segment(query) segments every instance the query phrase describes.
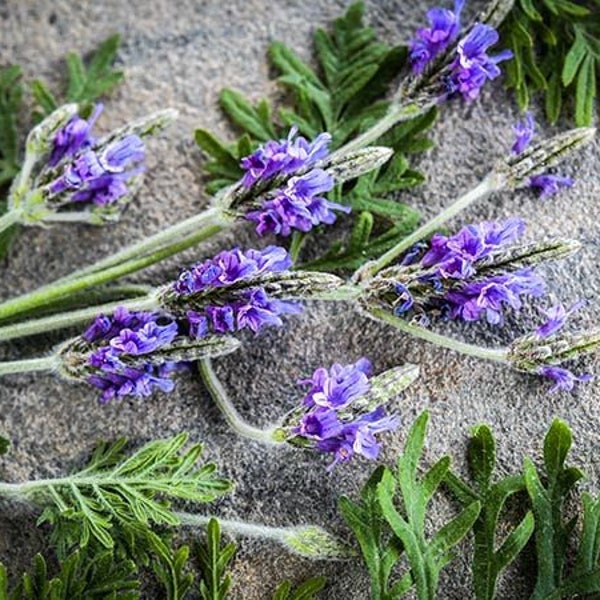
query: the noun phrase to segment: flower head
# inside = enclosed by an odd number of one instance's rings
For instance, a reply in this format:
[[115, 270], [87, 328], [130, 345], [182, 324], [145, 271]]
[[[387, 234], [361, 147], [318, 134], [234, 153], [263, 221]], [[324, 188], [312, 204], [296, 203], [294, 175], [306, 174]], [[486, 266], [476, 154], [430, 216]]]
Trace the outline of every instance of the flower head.
[[451, 45], [457, 37], [460, 30], [460, 16], [465, 0], [455, 0], [454, 11], [438, 7], [430, 9], [427, 13], [430, 24], [430, 28], [421, 28], [416, 31], [415, 38], [409, 42], [409, 46], [411, 67], [414, 73], [420, 73], [424, 71], [427, 65]]
[[579, 376], [575, 375], [572, 371], [562, 367], [551, 365], [545, 365], [539, 367], [536, 372], [543, 376], [553, 380], [555, 384], [549, 391], [550, 394], [560, 390], [571, 392], [574, 388], [576, 382], [587, 382], [592, 380], [593, 376], [590, 374], [583, 374]]
[[101, 403], [131, 397], [147, 397], [157, 390], [168, 392], [174, 388], [172, 376], [177, 367], [190, 360], [227, 353], [238, 347], [239, 343], [233, 339], [211, 340], [211, 344], [195, 342], [189, 336], [190, 324], [160, 312], [129, 311], [126, 307], [118, 307], [112, 315], [99, 315], [82, 335], [66, 343], [58, 352], [62, 360], [62, 374], [69, 378], [86, 381], [102, 391]]
[[465, 101], [472, 101], [476, 99], [486, 81], [496, 79], [501, 73], [498, 63], [512, 58], [513, 53], [507, 50], [502, 51], [495, 55], [488, 55], [488, 49], [499, 41], [499, 34], [495, 29], [488, 25], [477, 23], [464, 38], [459, 41], [456, 49], [457, 55], [450, 68], [450, 73], [447, 79], [447, 90], [448, 94], [460, 93]]
[[334, 364], [331, 368], [318, 368], [310, 378], [298, 383], [310, 386], [302, 402], [302, 406], [291, 413], [288, 426], [283, 428], [288, 443], [335, 455], [329, 469], [341, 462], [346, 462], [356, 454], [372, 460], [378, 457], [381, 446], [376, 437], [380, 433], [396, 429], [401, 421], [397, 416], [387, 414], [384, 405], [392, 397], [407, 387], [418, 376], [418, 369], [410, 365], [390, 370], [376, 377], [371, 377], [371, 363], [364, 357], [355, 363], [346, 365]]
[[526, 112], [524, 120], [516, 124], [513, 128], [515, 135], [515, 141], [511, 149], [514, 154], [520, 154], [529, 146], [533, 138], [535, 130], [535, 121], [533, 116], [530, 112]]
[[242, 183], [246, 187], [250, 187], [260, 180], [266, 180], [279, 175], [288, 175], [310, 167], [330, 156], [328, 147], [331, 142], [331, 135], [327, 133], [320, 133], [314, 141], [310, 142], [301, 136], [296, 137], [298, 131], [296, 127], [292, 127], [286, 139], [268, 141], [252, 154], [242, 159], [241, 166], [245, 171]]

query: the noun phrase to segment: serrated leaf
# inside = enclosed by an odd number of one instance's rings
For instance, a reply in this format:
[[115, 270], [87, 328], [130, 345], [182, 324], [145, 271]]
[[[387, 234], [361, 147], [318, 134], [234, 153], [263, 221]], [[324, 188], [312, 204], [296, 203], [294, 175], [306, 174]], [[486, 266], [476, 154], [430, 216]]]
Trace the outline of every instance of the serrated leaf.
[[273, 597], [273, 600], [316, 600], [316, 594], [324, 588], [326, 581], [325, 577], [317, 577], [306, 581], [294, 590], [292, 590], [291, 582], [283, 582], [277, 589]]
[[269, 120], [264, 120], [264, 112], [257, 107], [254, 107], [238, 92], [227, 88], [221, 91], [220, 98], [221, 106], [230, 119], [244, 131], [249, 133], [256, 139], [262, 142], [278, 137]]

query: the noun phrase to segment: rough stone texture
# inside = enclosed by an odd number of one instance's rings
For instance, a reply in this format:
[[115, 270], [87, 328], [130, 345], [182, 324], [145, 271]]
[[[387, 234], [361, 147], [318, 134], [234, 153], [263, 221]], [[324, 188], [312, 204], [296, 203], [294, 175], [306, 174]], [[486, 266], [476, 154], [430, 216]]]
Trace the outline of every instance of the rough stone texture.
[[[346, 3], [323, 0], [293, 2], [190, 0], [116, 1], [30, 0], [21, 3], [0, 1], [0, 63], [22, 63], [28, 79], [59, 80], [63, 55], [70, 50], [86, 51], [117, 30], [125, 41], [118, 57], [127, 79], [109, 101], [100, 126], [107, 129], [167, 104], [180, 109], [182, 118], [163, 136], [150, 144], [152, 158], [142, 195], [116, 228], [80, 228], [31, 229], [20, 237], [3, 269], [0, 299], [26, 291], [203, 208], [207, 202], [200, 183], [202, 160], [191, 135], [198, 126], [230, 134], [217, 106], [217, 94], [225, 84], [256, 98], [279, 95], [269, 79], [265, 53], [270, 39], [281, 39], [309, 58], [310, 31], [339, 15]], [[318, 365], [370, 356], [378, 371], [409, 360], [422, 366], [422, 377], [399, 402], [406, 426], [425, 408], [432, 413], [426, 455], [430, 461], [448, 452], [461, 467], [470, 426], [484, 421], [491, 424], [498, 438], [500, 471], [508, 473], [519, 466], [525, 453], [539, 458], [543, 434], [554, 417], [564, 418], [574, 429], [576, 443], [570, 461], [588, 471], [591, 488], [599, 488], [598, 383], [587, 384], [574, 394], [545, 395], [545, 387], [537, 380], [496, 365], [458, 355], [415, 340], [361, 316], [349, 305], [314, 304], [280, 330], [271, 330], [257, 338], [246, 337], [242, 352], [217, 362], [218, 371], [243, 414], [254, 424], [268, 424], [294, 405], [295, 382]], [[347, 536], [335, 504], [340, 493], [355, 495], [372, 466], [358, 462], [325, 474], [325, 460], [290, 450], [267, 449], [232, 435], [200, 384], [190, 375], [182, 375], [176, 393], [141, 402], [100, 406], [86, 386], [68, 385], [46, 375], [10, 377], [2, 380], [0, 429], [13, 439], [12, 452], [0, 462], [3, 477], [10, 481], [59, 475], [81, 462], [99, 438], [112, 439], [125, 434], [136, 443], [188, 429], [194, 439], [205, 440], [208, 458], [217, 460], [237, 485], [234, 493], [214, 508], [216, 513], [274, 525], [315, 522]], [[499, 194], [473, 208], [456, 222], [520, 215], [530, 221], [530, 237], [563, 236], [580, 238], [585, 245], [579, 257], [546, 269], [554, 295], [567, 303], [581, 297], [593, 300], [577, 319], [584, 329], [598, 322], [600, 307], [594, 301], [600, 287], [600, 231], [597, 219], [599, 142], [566, 162], [563, 171], [578, 178], [575, 189], [543, 203], [529, 193]], [[457, 102], [445, 107], [434, 134], [437, 146], [419, 165], [430, 177], [421, 189], [403, 197], [430, 216], [476, 182], [510, 143], [517, 108], [500, 85], [492, 85], [470, 107]], [[244, 540], [234, 564], [235, 598], [265, 599], [280, 579], [325, 574], [330, 582], [323, 599], [368, 598], [367, 581], [358, 563], [314, 563], [291, 556], [274, 545]], [[46, 542], [29, 514], [9, 508], [0, 517], [0, 559], [17, 573]], [[428, 2], [368, 1], [368, 18], [388, 40], [405, 40], [423, 19]], [[504, 344], [533, 325], [536, 311], [530, 310], [503, 328], [493, 330], [483, 325], [447, 327], [451, 334], [489, 345]], [[440, 589], [440, 599], [461, 599], [469, 596], [468, 564], [464, 558], [448, 568]], [[40, 354], [62, 337], [54, 334], [0, 349], [2, 358]], [[201, 259], [218, 248], [254, 241], [250, 230], [240, 227], [187, 256]], [[139, 279], [160, 283], [177, 273], [178, 259], [143, 274]], [[521, 577], [504, 580], [498, 599], [526, 598]], [[390, 463], [404, 445], [406, 427], [389, 437], [383, 460]], [[586, 360], [586, 368], [598, 371], [598, 358]], [[450, 510], [442, 501], [437, 512], [440, 518]], [[471, 16], [482, 3], [471, 2]]]

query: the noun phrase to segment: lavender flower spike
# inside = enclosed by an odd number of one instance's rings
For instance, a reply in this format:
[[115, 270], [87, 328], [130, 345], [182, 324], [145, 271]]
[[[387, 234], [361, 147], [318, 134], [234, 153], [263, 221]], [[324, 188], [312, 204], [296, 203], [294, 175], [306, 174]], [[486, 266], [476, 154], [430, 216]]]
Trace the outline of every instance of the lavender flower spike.
[[409, 57], [413, 73], [422, 73], [429, 64], [455, 41], [460, 30], [460, 16], [465, 0], [455, 0], [454, 11], [438, 7], [428, 10], [427, 15], [431, 26], [427, 28], [421, 28], [416, 31], [415, 38], [409, 42]]
[[80, 222], [96, 224], [117, 220], [141, 183], [141, 175], [145, 169], [146, 149], [142, 138], [158, 131], [174, 119], [177, 113], [171, 110], [161, 111], [100, 138], [92, 135], [92, 129], [102, 110], [102, 105], [97, 105], [88, 119], [81, 118], [76, 104], [58, 108], [29, 134], [24, 165], [11, 190], [9, 198], [10, 210], [18, 214], [18, 222], [29, 225], [47, 225], [57, 222]]
[[330, 369], [318, 368], [311, 378], [300, 382], [301, 385], [311, 385], [300, 407], [289, 414], [279, 432], [279, 438], [291, 444], [334, 455], [334, 459], [328, 469], [330, 470], [340, 462], [346, 462], [357, 454], [371, 460], [377, 459], [382, 446], [377, 438], [378, 434], [396, 429], [401, 424], [397, 415], [387, 415], [384, 405], [394, 396], [406, 388], [418, 375], [418, 368], [411, 365], [390, 370], [376, 377], [371, 377], [371, 364], [365, 357], [355, 363], [346, 365], [334, 364]]
[[88, 329], [79, 337], [69, 341], [60, 348], [57, 354], [60, 359], [60, 372], [66, 378], [78, 381], [85, 381], [102, 391], [100, 401], [104, 403], [129, 397], [138, 398], [147, 397], [157, 390], [169, 392], [175, 387], [172, 378], [175, 371], [189, 361], [228, 353], [239, 347], [239, 342], [230, 338], [226, 338], [197, 341], [190, 337], [190, 324], [158, 312], [132, 312], [121, 306], [115, 312], [113, 316], [99, 315]]

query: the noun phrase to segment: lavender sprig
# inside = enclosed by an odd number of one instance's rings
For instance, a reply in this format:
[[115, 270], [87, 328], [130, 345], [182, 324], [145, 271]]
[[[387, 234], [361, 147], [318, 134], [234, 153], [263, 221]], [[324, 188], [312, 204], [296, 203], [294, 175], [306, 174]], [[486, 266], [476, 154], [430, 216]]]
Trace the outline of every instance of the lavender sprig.
[[177, 115], [175, 110], [165, 110], [151, 115], [100, 138], [94, 137], [92, 130], [102, 110], [102, 105], [97, 105], [89, 118], [84, 120], [78, 113], [78, 105], [70, 104], [56, 110], [31, 131], [27, 139], [24, 164], [11, 189], [9, 196], [9, 211], [12, 221], [28, 225], [48, 225], [54, 222], [82, 222], [96, 224], [117, 220], [138, 189], [143, 171], [146, 152], [142, 138], [155, 133], [170, 124]]

